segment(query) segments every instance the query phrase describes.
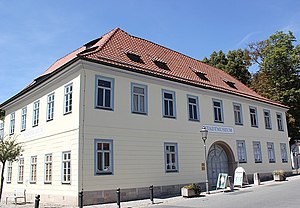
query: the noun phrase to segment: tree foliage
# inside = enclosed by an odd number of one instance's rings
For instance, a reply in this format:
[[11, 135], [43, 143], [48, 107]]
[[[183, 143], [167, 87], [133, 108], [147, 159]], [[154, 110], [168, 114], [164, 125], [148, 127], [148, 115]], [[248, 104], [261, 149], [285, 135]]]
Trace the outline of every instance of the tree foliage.
[[13, 138], [9, 137], [8, 139], [4, 139], [0, 141], [0, 161], [2, 164], [1, 179], [0, 196], [0, 200], [1, 200], [3, 188], [4, 178], [4, 173], [5, 165], [7, 161], [13, 161], [11, 162], [18, 160], [18, 158], [23, 150], [22, 147], [22, 145], [16, 141], [16, 138]]
[[254, 90], [263, 96], [286, 105], [291, 109], [288, 110], [287, 117], [289, 136], [293, 139], [299, 139], [300, 137], [299, 133], [300, 129], [300, 79], [299, 75], [300, 63], [300, 45], [294, 45], [296, 39], [291, 32], [286, 33], [279, 31], [272, 35], [266, 40], [249, 44], [251, 59], [259, 65], [259, 71], [254, 76], [251, 85]]
[[237, 49], [239, 50], [235, 50], [229, 51], [226, 55], [221, 49], [218, 53], [214, 51], [210, 56], [210, 58], [205, 58], [201, 61], [207, 64], [223, 70], [240, 81], [246, 85], [250, 84], [251, 75], [249, 71], [248, 70], [251, 65], [251, 58], [248, 50]]

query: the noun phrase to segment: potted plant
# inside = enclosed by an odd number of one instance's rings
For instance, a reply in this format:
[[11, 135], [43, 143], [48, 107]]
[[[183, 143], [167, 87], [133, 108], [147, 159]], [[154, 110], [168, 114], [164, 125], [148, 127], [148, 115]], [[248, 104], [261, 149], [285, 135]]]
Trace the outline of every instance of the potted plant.
[[183, 197], [191, 197], [196, 196], [201, 194], [201, 189], [199, 185], [194, 183], [193, 184], [185, 186], [181, 188], [181, 193]]
[[273, 177], [275, 181], [284, 181], [285, 179], [285, 175], [283, 170], [274, 170], [273, 173]]

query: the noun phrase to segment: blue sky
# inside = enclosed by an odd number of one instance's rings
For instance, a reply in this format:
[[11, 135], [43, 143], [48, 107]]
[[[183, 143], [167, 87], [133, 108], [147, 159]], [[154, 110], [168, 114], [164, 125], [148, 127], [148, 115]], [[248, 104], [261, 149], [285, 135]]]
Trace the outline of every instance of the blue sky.
[[[131, 34], [154, 42], [200, 60], [209, 55], [215, 50], [221, 50], [225, 52], [239, 48], [244, 48], [250, 42], [266, 39], [272, 34], [279, 30], [287, 31], [292, 30], [298, 41], [300, 37], [300, 1], [296, 0], [214, 0], [122, 0], [103, 1], [99, 0], [53, 0], [49, 1], [17, 0], [0, 0], [0, 98], [0, 104], [21, 90], [50, 66], [54, 61], [91, 40], [101, 36], [117, 26]], [[255, 67], [251, 69], [255, 71]]]

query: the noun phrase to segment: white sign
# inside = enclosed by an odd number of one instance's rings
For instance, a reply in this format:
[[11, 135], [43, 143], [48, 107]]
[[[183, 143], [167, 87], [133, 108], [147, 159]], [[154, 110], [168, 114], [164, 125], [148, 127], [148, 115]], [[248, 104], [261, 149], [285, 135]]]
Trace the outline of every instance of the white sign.
[[239, 167], [237, 167], [235, 171], [234, 178], [234, 186], [238, 186], [242, 187], [244, 183], [245, 184], [248, 184], [248, 181], [246, 173], [244, 169], [245, 168]]
[[203, 125], [203, 127], [205, 127], [209, 132], [220, 133], [229, 134], [233, 134], [234, 132], [234, 128], [232, 127], [223, 126], [207, 125]]

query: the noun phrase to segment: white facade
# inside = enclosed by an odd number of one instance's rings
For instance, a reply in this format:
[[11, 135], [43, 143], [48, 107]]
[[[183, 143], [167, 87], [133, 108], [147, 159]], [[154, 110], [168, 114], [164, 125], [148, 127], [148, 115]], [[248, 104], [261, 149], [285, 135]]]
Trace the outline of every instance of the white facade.
[[[205, 181], [205, 170], [201, 169], [201, 163], [204, 163], [204, 149], [200, 131], [203, 125], [209, 129], [207, 147], [212, 150], [216, 144], [225, 150], [228, 161], [228, 173], [232, 175], [234, 167], [242, 166], [248, 175], [256, 172], [267, 174], [277, 169], [291, 171], [290, 161], [282, 151], [282, 143], [288, 148], [288, 141], [285, 114], [286, 109], [272, 105], [238, 96], [195, 87], [89, 62], [79, 60], [44, 82], [38, 87], [26, 93], [3, 107], [6, 112], [4, 132], [10, 135], [11, 125], [11, 115], [15, 112], [15, 126], [14, 133], [10, 136], [15, 136], [19, 142], [23, 142], [24, 150], [20, 158], [24, 158], [24, 166], [23, 181], [20, 181], [20, 167], [19, 162], [12, 163], [12, 170], [11, 181], [7, 181], [8, 174], [6, 169], [4, 192], [8, 193], [17, 188], [26, 188], [29, 195], [41, 194], [41, 200], [47, 202], [56, 202], [67, 204], [77, 204], [78, 192], [83, 189], [86, 204], [98, 203], [110, 201], [113, 197], [105, 199], [105, 190], [114, 197], [114, 190], [119, 188], [127, 190], [138, 189], [144, 190], [151, 185], [158, 187], [164, 187]], [[112, 109], [96, 108], [97, 102], [96, 81], [98, 77], [111, 81], [111, 101]], [[108, 142], [110, 146], [109, 157], [109, 171], [103, 170], [97, 173], [97, 151], [95, 145], [97, 141]], [[142, 86], [146, 91], [145, 95], [146, 109], [142, 110], [145, 114], [132, 113], [132, 86]], [[163, 92], [169, 92], [173, 95], [174, 117], [164, 117]], [[71, 171], [70, 182], [64, 183], [63, 153], [71, 152]], [[70, 113], [65, 114], [65, 88], [72, 83], [72, 108]], [[193, 121], [189, 120], [188, 97], [196, 98], [197, 115]], [[48, 96], [54, 93], [54, 112], [52, 120], [47, 121]], [[214, 122], [214, 101], [221, 103], [221, 122]], [[39, 101], [39, 121], [37, 126], [33, 127], [35, 101]], [[250, 107], [256, 108], [257, 127], [251, 127]], [[45, 161], [48, 154], [52, 156], [52, 170], [50, 180]], [[235, 124], [234, 107], [237, 103], [241, 107], [239, 124]], [[27, 107], [26, 124], [25, 130], [21, 130], [22, 114], [23, 107]], [[36, 155], [36, 181], [32, 182], [32, 159]], [[265, 129], [264, 111], [268, 111], [270, 119], [267, 126], [272, 129]], [[167, 167], [166, 158], [175, 153], [175, 162]], [[282, 115], [283, 130], [278, 130], [277, 114]], [[261, 155], [257, 154], [254, 145], [260, 142]], [[165, 148], [169, 145], [175, 148], [174, 152], [167, 153]], [[210, 173], [211, 179], [210, 184], [213, 188], [213, 173]], [[261, 161], [255, 161], [254, 155], [261, 157]], [[272, 147], [275, 152], [272, 156]]]

